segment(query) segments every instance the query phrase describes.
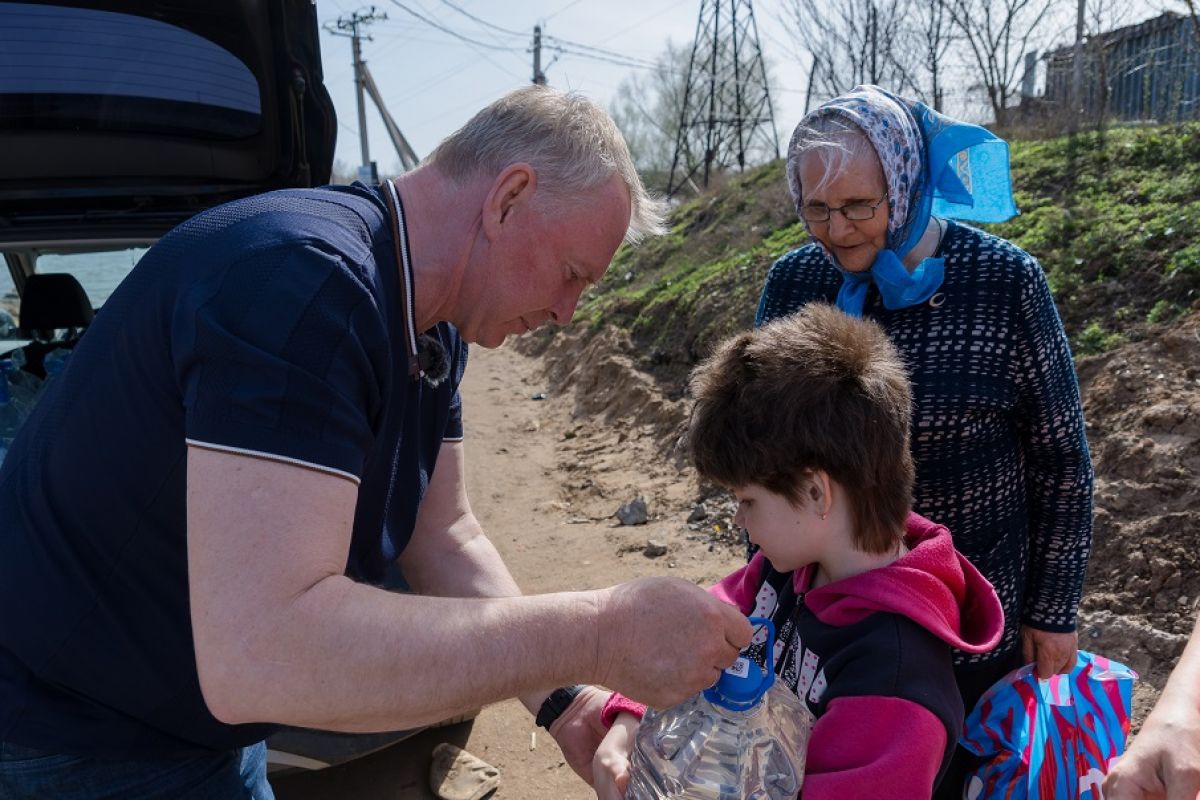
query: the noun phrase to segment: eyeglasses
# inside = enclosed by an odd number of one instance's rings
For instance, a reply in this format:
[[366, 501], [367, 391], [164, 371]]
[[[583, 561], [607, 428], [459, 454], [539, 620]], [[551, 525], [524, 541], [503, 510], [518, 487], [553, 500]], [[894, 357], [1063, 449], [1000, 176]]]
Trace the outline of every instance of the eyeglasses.
[[887, 198], [886, 194], [873, 204], [865, 203], [857, 203], [847, 204], [840, 207], [830, 207], [822, 205], [803, 206], [800, 211], [802, 217], [809, 222], [826, 222], [830, 220], [832, 212], [840, 212], [847, 221], [864, 221], [873, 218], [876, 210]]

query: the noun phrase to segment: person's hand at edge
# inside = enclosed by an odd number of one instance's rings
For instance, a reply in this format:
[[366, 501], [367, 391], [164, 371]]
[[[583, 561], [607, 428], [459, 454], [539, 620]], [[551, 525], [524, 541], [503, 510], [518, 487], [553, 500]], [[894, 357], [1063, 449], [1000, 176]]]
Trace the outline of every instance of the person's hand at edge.
[[640, 720], [630, 713], [621, 713], [617, 717], [612, 726], [596, 750], [593, 762], [593, 787], [599, 800], [623, 800], [630, 778], [630, 761]]
[[1023, 658], [1026, 663], [1035, 663], [1038, 678], [1044, 680], [1058, 673], [1068, 673], [1074, 668], [1077, 660], [1078, 632], [1050, 632], [1023, 625], [1019, 628]]
[[583, 689], [567, 708], [549, 727], [549, 732], [559, 746], [568, 765], [590, 786], [593, 782], [593, 759], [600, 744], [608, 732], [601, 722], [601, 714], [611, 692], [589, 685]]
[[1168, 707], [1161, 703], [1153, 712], [1127, 752], [1116, 761], [1103, 785], [1103, 796], [1108, 800], [1195, 800], [1200, 792], [1200, 717], [1196, 708]]
[[1103, 795], [1109, 800], [1195, 800], [1200, 791], [1200, 621], [1198, 621], [1179, 661], [1173, 670], [1160, 697], [1128, 751], [1115, 762], [1103, 784]]

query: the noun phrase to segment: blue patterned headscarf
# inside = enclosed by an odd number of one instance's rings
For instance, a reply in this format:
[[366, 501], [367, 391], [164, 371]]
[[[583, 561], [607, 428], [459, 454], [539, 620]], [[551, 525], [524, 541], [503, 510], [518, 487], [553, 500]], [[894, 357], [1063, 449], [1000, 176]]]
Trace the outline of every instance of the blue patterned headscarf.
[[[910, 272], [901, 262], [922, 237], [932, 216], [982, 222], [1003, 222], [1018, 213], [1012, 194], [1007, 143], [982, 127], [952, 120], [920, 103], [907, 101], [873, 85], [864, 85], [821, 106], [801, 120], [789, 146], [787, 171], [790, 188], [798, 213], [803, 203], [798, 174], [801, 133], [823, 119], [835, 116], [860, 128], [880, 159], [887, 187], [889, 213], [887, 241], [870, 269], [857, 274], [840, 268], [845, 279], [836, 304], [847, 312], [860, 317], [869, 283], [876, 283], [886, 307], [892, 310], [926, 302], [941, 285], [944, 267], [943, 258], [926, 258]], [[821, 245], [833, 264], [837, 265], [836, 257]]]

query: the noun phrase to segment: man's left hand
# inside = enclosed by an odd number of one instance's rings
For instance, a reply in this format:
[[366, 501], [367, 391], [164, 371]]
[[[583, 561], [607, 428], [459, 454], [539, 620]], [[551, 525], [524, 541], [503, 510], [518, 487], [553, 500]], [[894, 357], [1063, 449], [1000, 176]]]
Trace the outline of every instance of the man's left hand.
[[586, 686], [561, 715], [550, 725], [549, 732], [554, 738], [571, 768], [591, 786], [593, 783], [593, 758], [597, 748], [609, 731], [601, 723], [601, 713], [611, 693], [592, 686]]
[[1078, 632], [1061, 633], [1045, 631], [1022, 625], [1020, 629], [1020, 634], [1023, 658], [1026, 663], [1036, 662], [1036, 670], [1038, 678], [1045, 680], [1057, 673], [1068, 673], [1073, 669], [1076, 663], [1078, 647]]

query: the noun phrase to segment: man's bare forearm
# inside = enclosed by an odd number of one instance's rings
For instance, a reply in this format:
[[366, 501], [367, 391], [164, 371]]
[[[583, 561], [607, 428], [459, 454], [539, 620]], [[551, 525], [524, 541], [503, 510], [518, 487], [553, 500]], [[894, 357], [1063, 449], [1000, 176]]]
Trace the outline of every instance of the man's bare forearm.
[[596, 601], [592, 592], [485, 599], [456, 599], [394, 594], [331, 575], [273, 613], [258, 609], [242, 627], [242, 638], [221, 644], [221, 669], [201, 668], [201, 682], [213, 713], [227, 723], [265, 721], [343, 731], [367, 731], [409, 728], [431, 723], [491, 702], [567, 682], [594, 680], [596, 637]]
[[[446, 536], [439, 536], [432, 547], [411, 547], [401, 558], [402, 568], [414, 589], [423, 593], [452, 597], [511, 597], [520, 595], [521, 591], [498, 552], [473, 514], [466, 514], [451, 527]], [[519, 694], [520, 701], [532, 714], [536, 714], [542, 703], [557, 684], [552, 684]]]

